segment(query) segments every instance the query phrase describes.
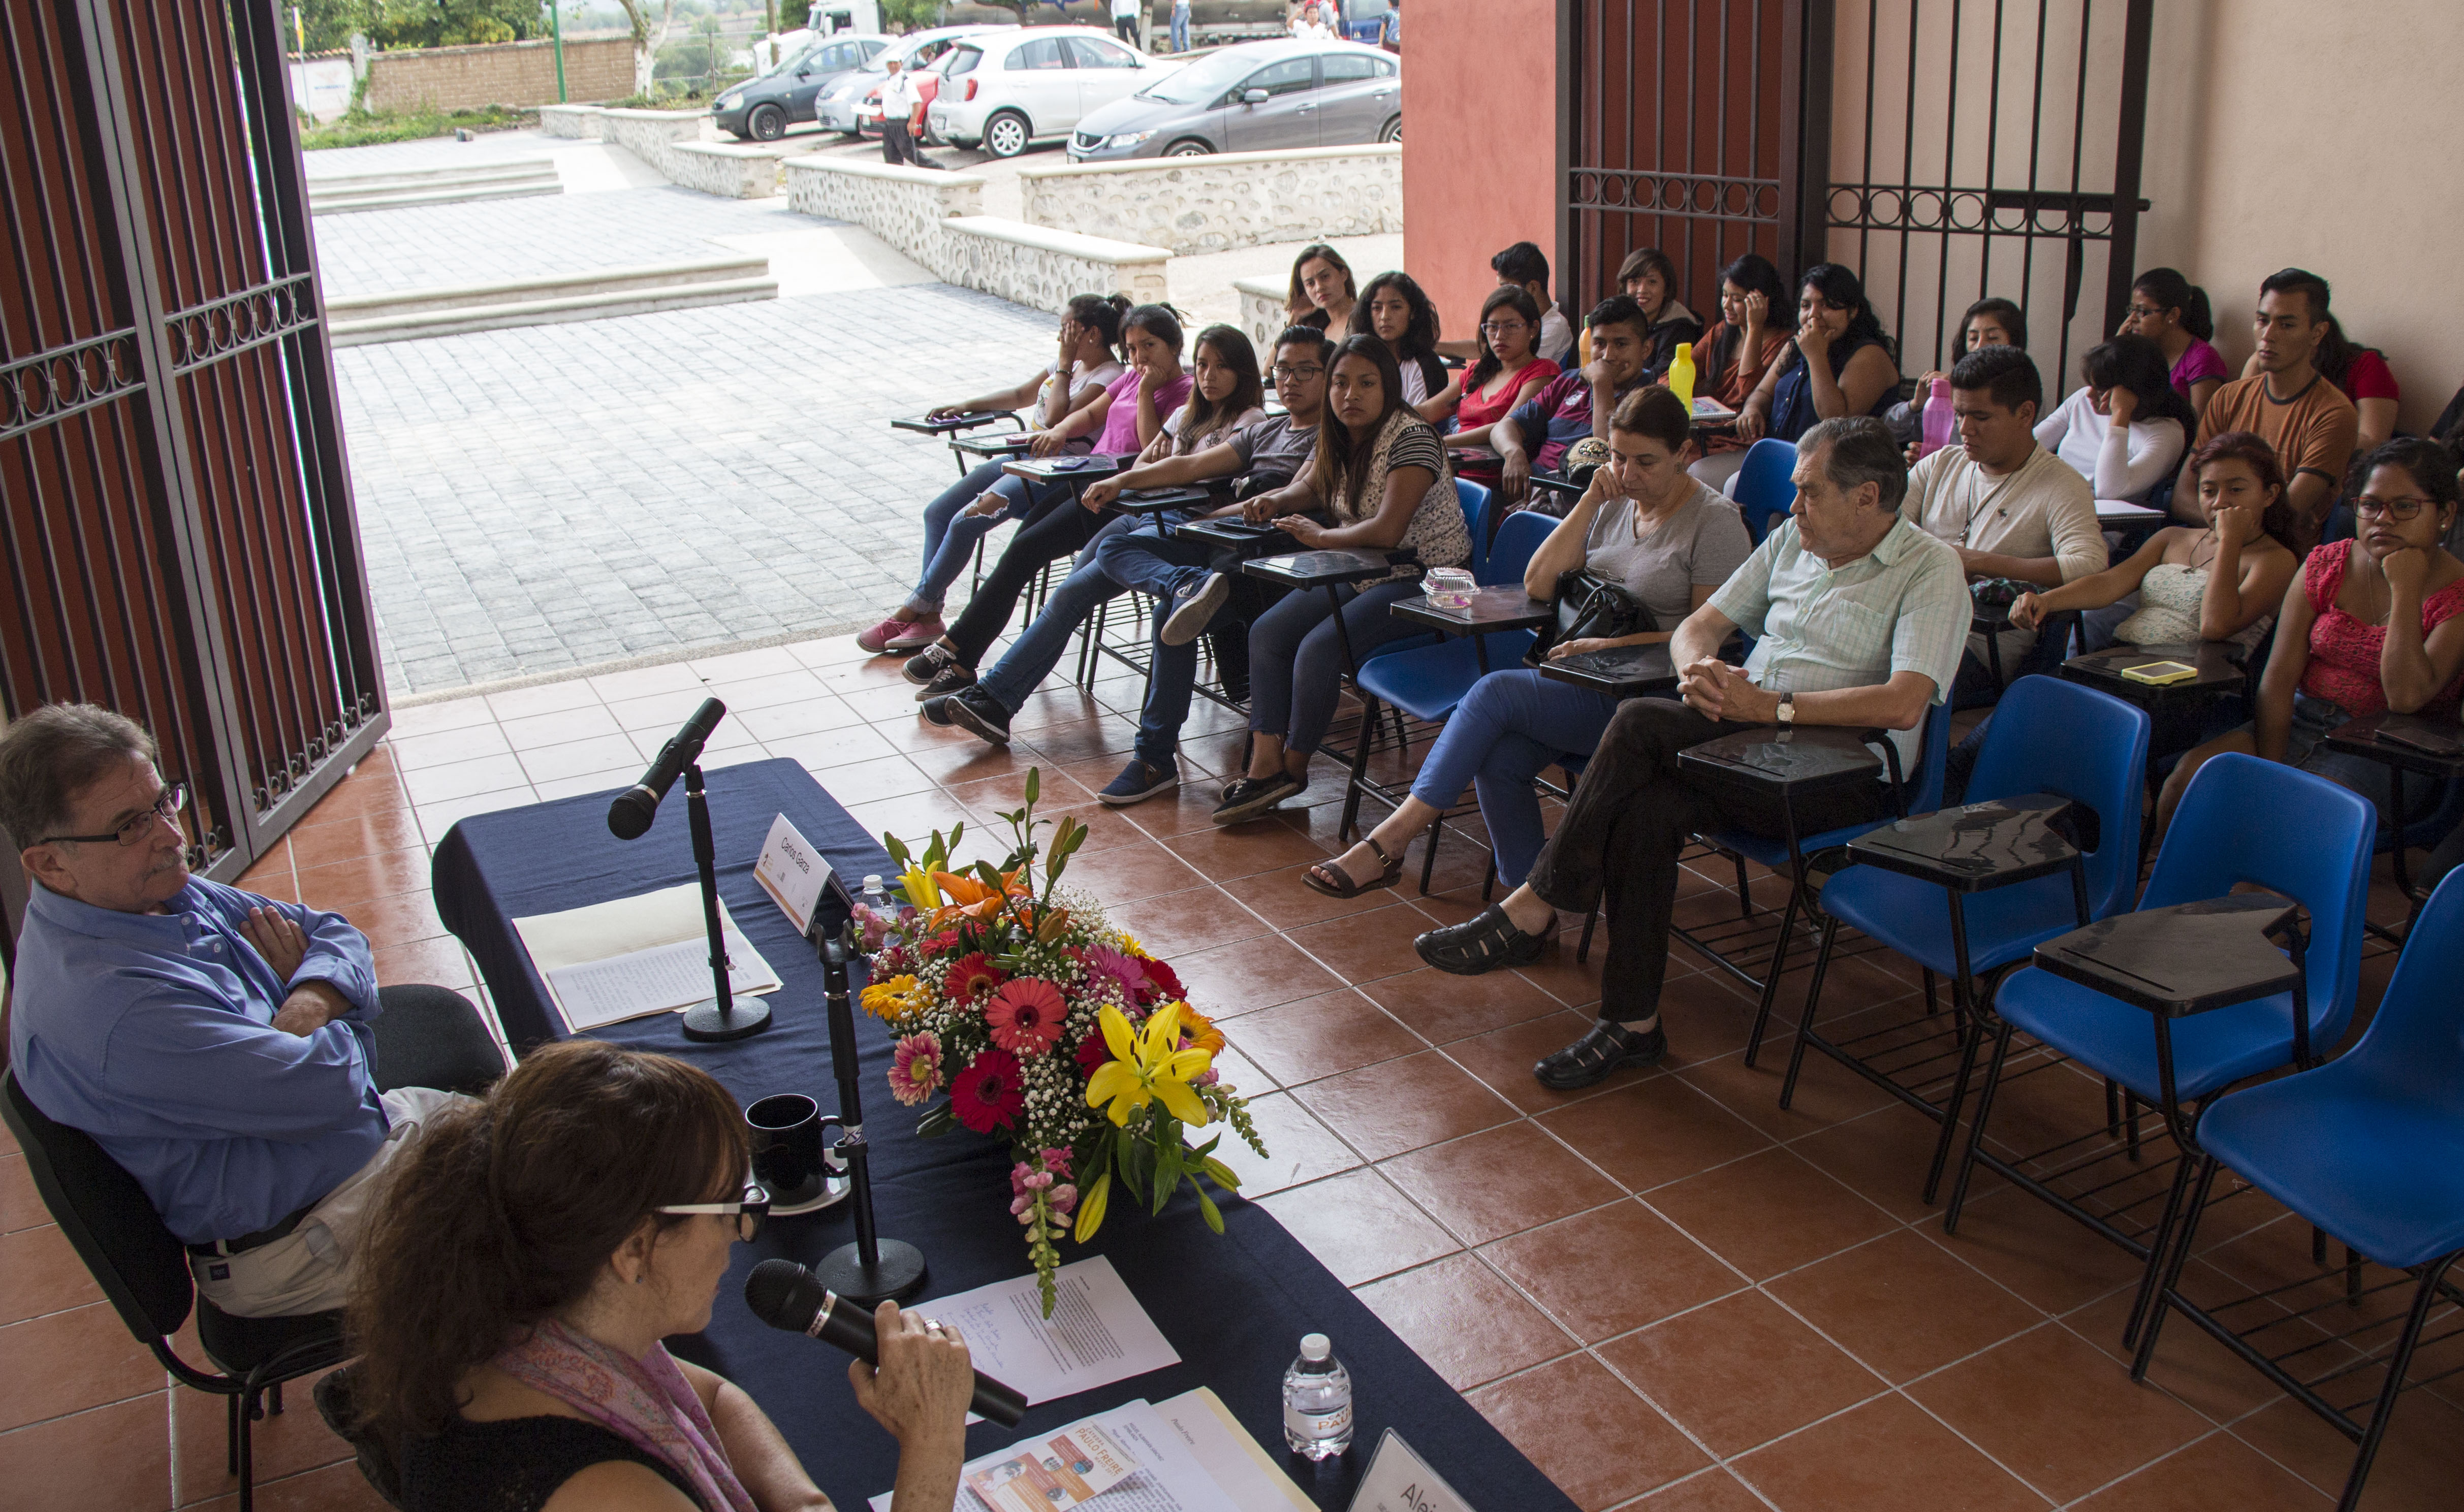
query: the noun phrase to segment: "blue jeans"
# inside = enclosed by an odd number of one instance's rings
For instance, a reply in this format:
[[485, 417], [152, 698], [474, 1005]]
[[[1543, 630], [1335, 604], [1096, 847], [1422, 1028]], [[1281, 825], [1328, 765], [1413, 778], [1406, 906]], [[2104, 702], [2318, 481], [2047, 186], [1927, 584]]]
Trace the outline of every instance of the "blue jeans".
[[1603, 693], [1547, 679], [1536, 669], [1513, 668], [1483, 676], [1447, 718], [1411, 788], [1414, 797], [1441, 810], [1453, 806], [1467, 784], [1473, 786], [1492, 843], [1499, 878], [1509, 889], [1525, 880], [1546, 839], [1534, 781], [1540, 772], [1564, 756], [1592, 753], [1617, 709], [1617, 700]]
[[[1034, 485], [1003, 473], [1001, 460], [985, 462], [930, 503], [924, 511], [925, 536], [923, 572], [905, 607], [915, 614], [940, 612], [949, 587], [966, 568], [978, 542], [1004, 520], [1022, 519], [1049, 491], [1067, 489], [1061, 484]], [[967, 517], [960, 513], [987, 491], [1001, 493], [1009, 505], [998, 515]]]
[[[1328, 593], [1320, 587], [1294, 591], [1256, 620], [1250, 630], [1251, 732], [1283, 736], [1287, 751], [1308, 755], [1319, 749], [1336, 708], [1340, 678], [1348, 670]], [[1348, 586], [1337, 589], [1346, 637], [1355, 657], [1396, 640], [1427, 633], [1390, 613], [1392, 603], [1423, 591], [1417, 580], [1379, 583], [1359, 591]]]
[[[1120, 589], [1146, 592], [1168, 603], [1178, 586], [1203, 579], [1216, 548], [1142, 529], [1100, 537], [1094, 545], [1096, 567]], [[1136, 756], [1157, 770], [1177, 771], [1177, 738], [1188, 713], [1196, 681], [1199, 648], [1196, 639], [1176, 646], [1152, 639], [1150, 669], [1135, 747]], [[1157, 614], [1155, 624], [1158, 635], [1164, 615]]]
[[1186, 53], [1190, 46], [1190, 30], [1191, 12], [1188, 4], [1177, 4], [1172, 11], [1170, 22], [1170, 51], [1175, 54]]
[[1089, 545], [1077, 553], [1071, 574], [1049, 594], [1037, 617], [980, 680], [981, 690], [1014, 714], [1065, 655], [1070, 636], [1097, 606], [1126, 590], [1106, 575], [1097, 561], [1098, 549], [1105, 541], [1142, 525], [1134, 516], [1121, 515], [1107, 523]]

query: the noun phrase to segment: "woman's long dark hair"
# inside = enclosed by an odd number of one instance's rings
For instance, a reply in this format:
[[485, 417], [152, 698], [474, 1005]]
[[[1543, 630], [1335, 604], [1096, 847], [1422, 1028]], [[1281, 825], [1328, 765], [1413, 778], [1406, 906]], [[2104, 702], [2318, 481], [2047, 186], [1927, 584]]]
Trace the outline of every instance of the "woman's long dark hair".
[[[1809, 287], [1817, 291], [1828, 305], [1852, 310], [1850, 324], [1835, 346], [1854, 347], [1866, 341], [1878, 342], [1896, 364], [1897, 348], [1883, 329], [1858, 276], [1843, 265], [1824, 262], [1808, 269], [1798, 279], [1799, 296]], [[1802, 352], [1792, 342], [1781, 360], [1783, 372], [1803, 362]]]
[[[1765, 296], [1769, 312], [1766, 330], [1784, 330], [1789, 297], [1788, 287], [1771, 262], [1758, 253], [1748, 252], [1731, 261], [1720, 274], [1722, 285], [1733, 284], [1748, 294], [1759, 292]], [[1745, 328], [1741, 325], [1724, 326], [1716, 350], [1706, 353], [1697, 346], [1698, 392], [1714, 384], [1742, 355]]]
[[2195, 433], [2198, 416], [2189, 403], [2172, 385], [2161, 349], [2153, 340], [2126, 334], [2089, 349], [2082, 357], [2081, 376], [2085, 383], [2096, 389], [2123, 388], [2132, 393], [2136, 402], [2133, 420], [2172, 419], [2182, 424], [2189, 432]]
[[2299, 558], [2304, 553], [2296, 537], [2294, 515], [2282, 466], [2273, 447], [2256, 433], [2244, 430], [2220, 433], [2193, 451], [2189, 459], [2189, 472], [2194, 489], [2205, 469], [2218, 460], [2239, 460], [2251, 468], [2262, 486], [2273, 491], [2273, 500], [2262, 513], [2261, 532]]
[[1301, 270], [1309, 260], [1325, 260], [1342, 274], [1347, 294], [1356, 300], [1358, 296], [1353, 274], [1348, 262], [1330, 245], [1319, 243], [1305, 247], [1293, 261], [1287, 298], [1287, 316], [1290, 324], [1310, 323], [1310, 317], [1324, 318], [1324, 314], [1310, 299], [1303, 286]]
[[[1350, 507], [1357, 509], [1367, 488], [1369, 468], [1379, 433], [1397, 410], [1405, 410], [1398, 365], [1388, 344], [1375, 336], [1348, 336], [1336, 347], [1328, 364], [1329, 390], [1312, 463], [1311, 485], [1321, 504], [1331, 507], [1339, 492]], [[1365, 438], [1355, 440], [1335, 414], [1331, 379], [1341, 362], [1353, 356], [1372, 362], [1378, 370], [1384, 401]]]
[[1119, 293], [1109, 296], [1087, 294], [1071, 297], [1067, 307], [1066, 315], [1083, 327], [1095, 331], [1103, 340], [1109, 356], [1116, 350], [1124, 318], [1133, 309], [1132, 301]]
[[1440, 336], [1439, 318], [1433, 304], [1414, 278], [1397, 270], [1376, 275], [1360, 292], [1349, 321], [1348, 335], [1375, 335], [1369, 309], [1381, 290], [1392, 289], [1404, 299], [1410, 310], [1406, 332], [1398, 344], [1397, 353], [1398, 362], [1433, 354]]
[[2344, 333], [2337, 317], [2331, 313], [2326, 318], [2327, 329], [2314, 355], [2314, 366], [2340, 389], [2347, 385], [2354, 361], [2364, 352], [2378, 353], [2384, 360], [2384, 353], [2352, 340]]
[[1532, 328], [1529, 350], [1533, 359], [1537, 360], [1539, 330], [1543, 318], [1537, 301], [1519, 284], [1500, 284], [1486, 296], [1482, 307], [1477, 340], [1479, 356], [1464, 378], [1464, 390], [1467, 394], [1480, 390], [1503, 369], [1503, 363], [1491, 347], [1485, 330], [1491, 316], [1498, 309], [1511, 309]]
[[1185, 444], [1177, 449], [1187, 451], [1189, 442], [1221, 430], [1242, 415], [1263, 406], [1264, 391], [1263, 380], [1254, 347], [1246, 336], [1231, 324], [1215, 324], [1202, 329], [1197, 337], [1197, 347], [1214, 352], [1217, 360], [1235, 372], [1235, 386], [1221, 403], [1207, 400], [1194, 380], [1183, 410], [1177, 437]]
[[711, 1076], [680, 1060], [577, 1039], [535, 1050], [477, 1105], [457, 1105], [430, 1120], [417, 1145], [389, 1171], [386, 1200], [375, 1205], [358, 1255], [347, 1317], [348, 1333], [362, 1359], [353, 1399], [364, 1420], [394, 1435], [433, 1435], [459, 1410], [462, 1376], [588, 1293], [617, 1250], [649, 1219], [664, 1230], [693, 1218], [654, 1214], [657, 1207], [733, 1199], [749, 1167], [749, 1137], [736, 1099]]
[[2178, 311], [2180, 323], [2193, 337], [2203, 340], [2211, 340], [2215, 331], [2209, 298], [2203, 288], [2192, 284], [2177, 270], [2166, 266], [2143, 273], [2133, 283], [2133, 292], [2146, 296], [2150, 303], [2160, 310]]

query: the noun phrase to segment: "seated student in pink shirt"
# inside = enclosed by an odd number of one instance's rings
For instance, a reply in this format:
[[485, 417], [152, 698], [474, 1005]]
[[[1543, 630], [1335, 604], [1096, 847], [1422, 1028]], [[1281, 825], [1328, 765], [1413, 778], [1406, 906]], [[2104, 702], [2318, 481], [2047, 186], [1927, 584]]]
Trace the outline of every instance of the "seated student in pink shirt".
[[2208, 295], [2174, 269], [2160, 267], [2140, 275], [2133, 285], [2129, 310], [2117, 334], [2141, 336], [2156, 342], [2168, 365], [2171, 385], [2189, 401], [2194, 413], [2204, 411], [2207, 402], [2232, 374], [2211, 341], [2215, 331]]

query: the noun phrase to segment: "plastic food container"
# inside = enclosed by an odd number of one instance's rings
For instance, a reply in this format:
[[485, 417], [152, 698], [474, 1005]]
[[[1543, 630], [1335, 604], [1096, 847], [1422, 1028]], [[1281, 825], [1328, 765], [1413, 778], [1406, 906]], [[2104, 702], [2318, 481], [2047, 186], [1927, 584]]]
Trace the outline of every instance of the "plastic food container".
[[1423, 579], [1424, 595], [1433, 606], [1444, 608], [1465, 608], [1472, 603], [1477, 584], [1470, 571], [1458, 568], [1433, 568], [1426, 572]]

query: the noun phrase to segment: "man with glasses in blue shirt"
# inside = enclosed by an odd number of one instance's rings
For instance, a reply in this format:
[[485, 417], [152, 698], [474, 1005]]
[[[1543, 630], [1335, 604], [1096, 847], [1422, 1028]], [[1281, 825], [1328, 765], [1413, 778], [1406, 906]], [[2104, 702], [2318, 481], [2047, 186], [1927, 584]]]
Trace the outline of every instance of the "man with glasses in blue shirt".
[[190, 874], [183, 785], [162, 781], [153, 740], [132, 720], [92, 704], [39, 708], [0, 734], [0, 825], [18, 845], [32, 890], [19, 941], [9, 1029], [11, 1068], [27, 1097], [52, 1120], [86, 1131], [137, 1180], [188, 1255], [201, 1295], [232, 1316], [298, 1315], [341, 1305], [348, 1260], [383, 1169], [456, 1091], [476, 1091], [503, 1070], [502, 1059], [474, 1008], [437, 987], [378, 988], [367, 939], [340, 915], [260, 897]]

